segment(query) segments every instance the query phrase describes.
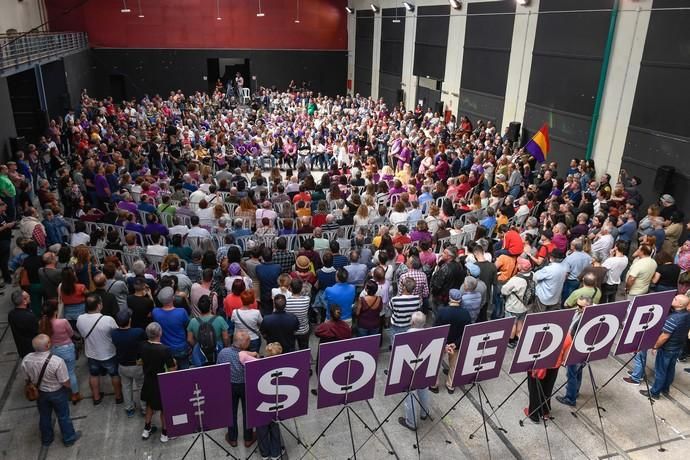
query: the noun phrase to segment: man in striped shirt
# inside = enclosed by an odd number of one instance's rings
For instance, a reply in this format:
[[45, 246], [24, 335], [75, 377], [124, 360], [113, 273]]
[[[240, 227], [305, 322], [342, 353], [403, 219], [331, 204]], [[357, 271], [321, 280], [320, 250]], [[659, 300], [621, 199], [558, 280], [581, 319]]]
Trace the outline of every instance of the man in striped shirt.
[[303, 282], [299, 279], [292, 279], [290, 287], [292, 296], [286, 299], [286, 304], [285, 309], [286, 313], [291, 313], [296, 316], [299, 322], [299, 327], [295, 334], [295, 338], [297, 342], [298, 349], [301, 350], [309, 348], [309, 322], [308, 315], [310, 304], [310, 297], [302, 294]]
[[407, 331], [411, 323], [412, 314], [420, 309], [422, 305], [422, 301], [419, 295], [414, 294], [417, 284], [415, 278], [408, 277], [401, 280], [399, 294], [390, 300], [390, 305], [392, 313], [390, 321], [390, 326], [389, 331], [391, 342], [396, 334]]

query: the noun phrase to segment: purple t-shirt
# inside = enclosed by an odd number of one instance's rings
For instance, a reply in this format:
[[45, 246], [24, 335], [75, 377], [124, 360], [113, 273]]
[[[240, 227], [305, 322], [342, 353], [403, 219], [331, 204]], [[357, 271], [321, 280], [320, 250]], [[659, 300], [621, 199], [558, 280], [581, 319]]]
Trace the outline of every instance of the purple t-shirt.
[[101, 198], [109, 198], [109, 196], [105, 191], [109, 186], [107, 179], [102, 175], [95, 175], [94, 183], [97, 195]]

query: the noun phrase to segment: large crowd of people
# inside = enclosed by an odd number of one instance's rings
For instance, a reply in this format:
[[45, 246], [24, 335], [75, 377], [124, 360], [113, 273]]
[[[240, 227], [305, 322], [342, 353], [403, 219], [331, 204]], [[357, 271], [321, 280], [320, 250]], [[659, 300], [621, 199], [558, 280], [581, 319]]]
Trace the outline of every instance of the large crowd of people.
[[[144, 414], [143, 439], [152, 436], [154, 412], [162, 410], [157, 373], [213, 363], [231, 363], [235, 421], [225, 437], [232, 447], [238, 444], [237, 406], [244, 403], [243, 363], [269, 354], [316, 347], [316, 343], [381, 333], [385, 341], [399, 333], [431, 325], [450, 324], [447, 351], [449, 372], [415, 399], [425, 404], [441, 385], [453, 394], [452, 377], [464, 325], [508, 316], [516, 318], [509, 346], [516, 345], [526, 313], [574, 307], [580, 313], [591, 305], [660, 290], [679, 290], [656, 348], [656, 381], [646, 396], [656, 398], [668, 394], [677, 363], [688, 355], [690, 264], [690, 240], [683, 242], [684, 217], [672, 196], [641, 197], [639, 177], [596, 175], [594, 161], [573, 159], [568, 166], [538, 162], [489, 122], [442, 116], [419, 107], [412, 111], [360, 96], [329, 97], [291, 88], [287, 93], [262, 88], [246, 106], [227, 98], [220, 87], [214, 94], [178, 92], [119, 103], [82, 94], [81, 107], [52, 122], [43, 138], [0, 168], [0, 267], [14, 306], [8, 319], [27, 380], [38, 386], [41, 440], [47, 446], [54, 440], [51, 413], [56, 411], [65, 445], [72, 445], [78, 437], [69, 420], [69, 403], [78, 404], [84, 392], [74, 368], [87, 364], [93, 405], [102, 404], [101, 379], [107, 375], [127, 417]], [[524, 411], [534, 423], [549, 416], [551, 393], [559, 368], [529, 372], [530, 404]], [[276, 425], [257, 429], [263, 458], [279, 458], [281, 447]], [[567, 394], [557, 400], [575, 406], [583, 368], [569, 365]], [[410, 398], [399, 424], [415, 430], [429, 407], [416, 411]], [[637, 384], [644, 379], [647, 354], [643, 351], [626, 383]], [[258, 436], [244, 424], [243, 441], [248, 448]], [[161, 413], [160, 442], [169, 440]]]

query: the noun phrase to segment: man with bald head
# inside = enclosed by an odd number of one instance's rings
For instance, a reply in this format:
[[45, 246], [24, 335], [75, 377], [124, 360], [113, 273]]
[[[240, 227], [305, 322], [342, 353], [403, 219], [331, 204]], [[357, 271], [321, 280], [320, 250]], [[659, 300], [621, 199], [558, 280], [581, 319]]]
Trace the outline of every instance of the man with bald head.
[[38, 334], [32, 341], [34, 352], [30, 353], [22, 360], [21, 367], [26, 379], [34, 384], [39, 389], [39, 396], [37, 403], [39, 414], [39, 425], [42, 446], [48, 447], [54, 440], [54, 432], [52, 422], [52, 414], [54, 410], [61, 431], [63, 443], [67, 447], [73, 445], [81, 435], [81, 432], [75, 432], [73, 424], [70, 417], [69, 404], [71, 394], [69, 377], [66, 365], [63, 359], [51, 353], [51, 338], [44, 334]]
[[233, 341], [231, 346], [225, 348], [219, 352], [216, 362], [217, 364], [230, 363], [231, 373], [232, 395], [233, 421], [232, 425], [228, 427], [228, 432], [226, 435], [226, 441], [233, 447], [237, 446], [238, 431], [237, 410], [240, 402], [242, 406], [243, 419], [243, 425], [244, 429], [243, 434], [245, 447], [249, 447], [256, 441], [256, 437], [252, 429], [248, 428], [246, 418], [245, 380], [244, 379], [244, 363], [258, 357], [258, 353], [248, 352], [250, 342], [250, 338], [247, 331], [236, 331], [233, 336]]
[[651, 352], [656, 353], [655, 368], [655, 380], [653, 386], [648, 390], [639, 390], [643, 396], [659, 400], [660, 395], [669, 396], [670, 387], [674, 379], [676, 362], [682, 351], [690, 328], [690, 312], [688, 308], [690, 304], [690, 297], [683, 295], [675, 295], [671, 305], [672, 310], [666, 319], [663, 329]]

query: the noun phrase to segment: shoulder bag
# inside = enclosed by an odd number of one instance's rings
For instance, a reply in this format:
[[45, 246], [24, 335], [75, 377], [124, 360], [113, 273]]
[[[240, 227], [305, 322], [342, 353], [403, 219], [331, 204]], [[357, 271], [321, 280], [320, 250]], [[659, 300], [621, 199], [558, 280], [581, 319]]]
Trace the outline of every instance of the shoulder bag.
[[25, 396], [28, 401], [36, 401], [39, 397], [40, 392], [39, 388], [45, 374], [48, 365], [53, 355], [51, 351], [43, 364], [42, 368], [36, 383], [32, 383], [30, 379], [26, 380], [24, 392]]

